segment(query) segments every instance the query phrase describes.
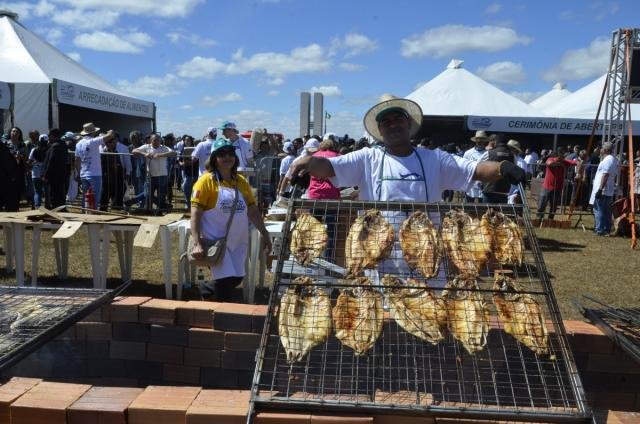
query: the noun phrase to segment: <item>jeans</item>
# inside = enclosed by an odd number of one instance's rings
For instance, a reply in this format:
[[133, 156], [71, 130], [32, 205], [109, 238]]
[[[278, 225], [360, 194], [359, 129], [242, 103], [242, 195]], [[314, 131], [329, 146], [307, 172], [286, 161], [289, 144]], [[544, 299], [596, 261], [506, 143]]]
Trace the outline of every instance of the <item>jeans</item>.
[[34, 178], [32, 179], [34, 188], [33, 197], [33, 203], [35, 208], [39, 208], [42, 204], [43, 196], [43, 183], [41, 178]]
[[183, 181], [182, 186], [182, 190], [184, 194], [186, 206], [188, 210], [191, 206], [190, 201], [193, 186], [194, 182], [194, 178], [193, 176], [189, 176], [184, 173], [182, 173], [182, 177]]
[[593, 209], [595, 217], [595, 232], [599, 235], [610, 234], [611, 230], [612, 220], [612, 215], [611, 204], [613, 199], [612, 196], [601, 196], [600, 198], [596, 198], [593, 205]]
[[542, 187], [540, 194], [538, 205], [537, 216], [540, 221], [544, 218], [544, 213], [548, 202], [549, 204], [549, 219], [553, 219], [559, 203], [561, 199], [562, 190], [549, 190]]
[[99, 203], [101, 198], [102, 180], [102, 176], [92, 176], [88, 177], [81, 177], [81, 187], [83, 192], [82, 201], [82, 208], [89, 207], [85, 203], [85, 198], [84, 194], [90, 186], [94, 194], [95, 204], [93, 205], [93, 209], [97, 209]]
[[151, 197], [152, 201], [157, 205], [159, 209], [166, 209], [167, 207], [166, 201], [168, 182], [168, 176], [159, 176], [151, 177], [150, 189]]

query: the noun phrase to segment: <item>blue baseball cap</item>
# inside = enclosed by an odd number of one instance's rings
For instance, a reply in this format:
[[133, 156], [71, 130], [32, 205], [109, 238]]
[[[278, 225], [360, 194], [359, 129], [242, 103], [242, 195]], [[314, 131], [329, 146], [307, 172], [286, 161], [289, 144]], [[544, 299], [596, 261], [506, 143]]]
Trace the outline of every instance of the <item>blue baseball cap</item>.
[[232, 142], [223, 138], [219, 138], [213, 143], [212, 152], [216, 152], [217, 151], [224, 148], [231, 148], [235, 150], [235, 147]]

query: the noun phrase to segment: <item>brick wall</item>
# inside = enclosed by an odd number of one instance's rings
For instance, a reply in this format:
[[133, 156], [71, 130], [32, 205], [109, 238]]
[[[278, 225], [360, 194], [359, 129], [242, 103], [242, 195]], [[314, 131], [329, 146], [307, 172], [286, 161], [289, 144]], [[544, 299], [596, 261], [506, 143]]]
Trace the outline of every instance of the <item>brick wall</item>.
[[[256, 354], [267, 310], [266, 306], [193, 301], [183, 302], [141, 297], [123, 297], [96, 311], [60, 336], [26, 358], [1, 376], [6, 379], [13, 376], [37, 378], [51, 381], [122, 387], [144, 387], [157, 385], [190, 386], [209, 389], [250, 389]], [[567, 333], [586, 392], [589, 403], [597, 409], [640, 410], [640, 367], [613, 345], [609, 338], [592, 325], [577, 321], [565, 321]]]

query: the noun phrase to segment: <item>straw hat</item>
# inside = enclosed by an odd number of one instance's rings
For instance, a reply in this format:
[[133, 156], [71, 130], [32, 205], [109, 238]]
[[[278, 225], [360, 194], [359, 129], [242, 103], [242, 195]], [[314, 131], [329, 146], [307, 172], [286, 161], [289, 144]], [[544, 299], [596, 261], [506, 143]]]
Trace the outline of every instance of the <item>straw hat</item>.
[[80, 135], [90, 135], [96, 133], [100, 131], [100, 128], [96, 127], [93, 123], [85, 123], [81, 132], [80, 131]]
[[517, 140], [511, 139], [507, 142], [507, 146], [515, 150], [519, 153], [521, 154], [522, 153], [522, 149], [520, 144]]
[[366, 131], [374, 138], [379, 141], [384, 140], [378, 129], [378, 121], [385, 113], [393, 111], [401, 111], [407, 114], [411, 123], [410, 132], [410, 139], [419, 131], [422, 123], [423, 115], [421, 108], [416, 102], [387, 94], [381, 96], [380, 103], [375, 105], [366, 112], [363, 121]]
[[470, 138], [470, 140], [475, 142], [480, 141], [488, 142], [489, 141], [489, 137], [486, 132], [482, 130], [478, 130], [477, 132], [476, 130], [475, 136]]

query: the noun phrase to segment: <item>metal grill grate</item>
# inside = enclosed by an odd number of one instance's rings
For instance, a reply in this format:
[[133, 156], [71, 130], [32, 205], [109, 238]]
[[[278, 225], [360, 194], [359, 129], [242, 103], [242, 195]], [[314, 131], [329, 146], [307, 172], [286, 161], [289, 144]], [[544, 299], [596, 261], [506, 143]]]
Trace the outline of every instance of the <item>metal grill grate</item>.
[[115, 290], [26, 287], [18, 287], [0, 286], [0, 371], [11, 366], [42, 345], [56, 336], [103, 304], [107, 302], [129, 284], [125, 282], [121, 287]]
[[[254, 409], [287, 408], [327, 410], [368, 411], [485, 418], [512, 418], [520, 420], [581, 421], [590, 416], [573, 359], [568, 347], [563, 325], [527, 210], [517, 206], [468, 204], [461, 205], [390, 202], [347, 202], [294, 200], [290, 204], [284, 231], [283, 248], [275, 271], [275, 282], [257, 364], [252, 393]], [[489, 333], [484, 346], [472, 355], [453, 337], [455, 320], [466, 320], [465, 325], [481, 324], [484, 319], [450, 314], [441, 340], [434, 345], [407, 332], [389, 313], [389, 295], [379, 282], [386, 276], [415, 279], [402, 288], [424, 290], [424, 283], [431, 287], [436, 298], [441, 298], [444, 286], [460, 274], [453, 261], [444, 248], [438, 274], [426, 280], [419, 271], [408, 269], [398, 241], [398, 230], [404, 220], [415, 211], [425, 211], [437, 228], [448, 212], [457, 209], [479, 219], [489, 207], [512, 218], [523, 231], [524, 248], [522, 265], [500, 265], [493, 256], [480, 268], [476, 287], [466, 287], [449, 293], [450, 298], [469, 294], [484, 302]], [[289, 363], [279, 335], [278, 315], [282, 297], [300, 276], [311, 277], [313, 284], [296, 289], [301, 293], [317, 299], [320, 290], [328, 295], [334, 309], [340, 292], [352, 290], [356, 299], [383, 293], [384, 314], [372, 315], [370, 322], [381, 320], [382, 331], [372, 347], [360, 355], [336, 338], [336, 328], [331, 329], [331, 335], [298, 361]], [[374, 286], [357, 285], [363, 281], [345, 278], [345, 244], [348, 233], [356, 218], [372, 208], [382, 211], [385, 218], [394, 227], [395, 237], [388, 260], [380, 262], [375, 268], [362, 272]], [[527, 300], [538, 304], [546, 321], [548, 332], [548, 353], [537, 354], [512, 336], [524, 336], [513, 329], [508, 334], [492, 299], [494, 276], [501, 273], [512, 277]], [[302, 266], [289, 251], [294, 220], [306, 210], [325, 224], [328, 235], [327, 249], [307, 266]], [[325, 315], [311, 318], [310, 328], [320, 326]], [[451, 310], [458, 303], [447, 303], [446, 309]]]

